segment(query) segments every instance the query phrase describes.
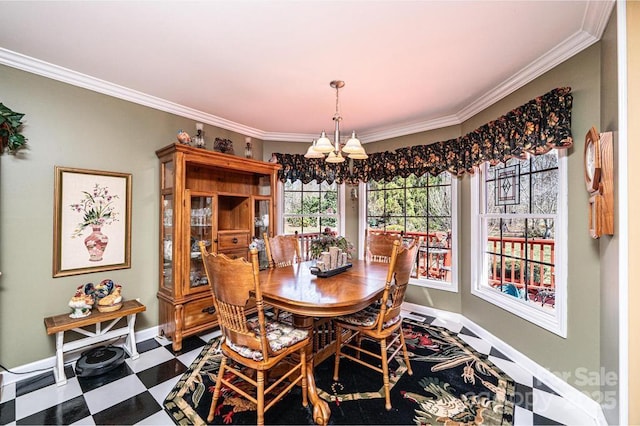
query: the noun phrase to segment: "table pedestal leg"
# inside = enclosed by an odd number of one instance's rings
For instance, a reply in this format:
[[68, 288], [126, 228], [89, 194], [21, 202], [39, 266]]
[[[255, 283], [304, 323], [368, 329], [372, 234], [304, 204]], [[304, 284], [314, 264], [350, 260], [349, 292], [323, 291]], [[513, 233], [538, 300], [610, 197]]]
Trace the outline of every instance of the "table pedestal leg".
[[[313, 342], [307, 348], [307, 387], [308, 398], [313, 407], [313, 418], [315, 423], [321, 425], [327, 425], [331, 414], [328, 403], [318, 396], [315, 382], [314, 371], [314, 363]], [[309, 334], [313, 338], [313, 328], [314, 322], [312, 317], [294, 315], [293, 319], [293, 323], [296, 328], [307, 329]]]

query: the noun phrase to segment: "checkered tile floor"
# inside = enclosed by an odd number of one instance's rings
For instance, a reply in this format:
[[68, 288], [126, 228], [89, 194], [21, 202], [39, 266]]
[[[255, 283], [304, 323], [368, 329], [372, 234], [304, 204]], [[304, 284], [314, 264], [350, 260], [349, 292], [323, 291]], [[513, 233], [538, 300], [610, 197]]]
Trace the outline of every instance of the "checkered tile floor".
[[[169, 425], [174, 423], [164, 410], [162, 404], [166, 396], [199, 353], [202, 347], [215, 333], [188, 338], [183, 341], [183, 349], [177, 353], [173, 352], [169, 341], [157, 338], [138, 343], [139, 358], [135, 360], [127, 358], [122, 366], [106, 374], [92, 378], [77, 378], [72, 365], [66, 367], [68, 382], [63, 386], [56, 386], [52, 372], [47, 372], [3, 387], [0, 403], [0, 424], [20, 425], [25, 424], [128, 424]], [[448, 328], [481, 353], [488, 355], [489, 360], [511, 376], [516, 383], [516, 391], [514, 425], [547, 425], [552, 424], [585, 425], [596, 424], [595, 420], [503, 355], [489, 344], [458, 323], [448, 322], [414, 313], [404, 312], [405, 317]]]

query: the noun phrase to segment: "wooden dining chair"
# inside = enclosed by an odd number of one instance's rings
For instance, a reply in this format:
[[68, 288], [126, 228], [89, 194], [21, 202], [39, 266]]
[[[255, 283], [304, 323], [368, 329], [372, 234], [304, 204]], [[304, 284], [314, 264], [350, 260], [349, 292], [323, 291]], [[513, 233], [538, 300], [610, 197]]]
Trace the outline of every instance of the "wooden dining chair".
[[[270, 268], [276, 268], [288, 266], [298, 263], [302, 261], [298, 237], [297, 235], [279, 235], [269, 238], [266, 232], [263, 235], [268, 262]], [[280, 317], [280, 310], [277, 308], [271, 308], [275, 319], [285, 319]], [[287, 316], [288, 321], [293, 319], [289, 316]]]
[[299, 243], [297, 235], [279, 235], [272, 237], [270, 237], [265, 233], [263, 234], [269, 267], [280, 267], [289, 266], [302, 261]]
[[[393, 243], [383, 296], [379, 301], [356, 313], [336, 318], [334, 322], [336, 329], [336, 349], [333, 380], [337, 381], [339, 377], [340, 358], [344, 357], [361, 364], [382, 374], [385, 397], [385, 406], [386, 410], [391, 410], [389, 375], [389, 363], [402, 351], [408, 374], [413, 375], [402, 329], [401, 306], [415, 261], [417, 246], [417, 240], [411, 241], [407, 247], [397, 240]], [[366, 339], [376, 341], [379, 345], [380, 353], [375, 353], [363, 347], [361, 342]], [[361, 354], [374, 358], [375, 363], [365, 361]], [[345, 330], [351, 331], [351, 334], [342, 335]]]
[[367, 230], [366, 237], [366, 259], [377, 262], [389, 263], [393, 248], [394, 241], [402, 241], [402, 236], [398, 234], [393, 234], [378, 232]]
[[[223, 254], [207, 253], [205, 245], [200, 241], [200, 248], [211, 290], [220, 328], [224, 338], [221, 345], [222, 356], [209, 414], [207, 420], [212, 422], [223, 385], [257, 405], [257, 425], [264, 425], [264, 413], [287, 394], [299, 382], [302, 388], [302, 405], [307, 407], [306, 351], [310, 341], [307, 330], [298, 329], [289, 324], [265, 319], [262, 294], [260, 288], [258, 254], [256, 248], [250, 251], [250, 262], [242, 258], [232, 260]], [[241, 379], [255, 387], [255, 392], [245, 391], [236, 382]], [[251, 299], [255, 300], [257, 315], [247, 316]], [[277, 365], [277, 377], [273, 368]], [[249, 371], [255, 371], [255, 379]]]

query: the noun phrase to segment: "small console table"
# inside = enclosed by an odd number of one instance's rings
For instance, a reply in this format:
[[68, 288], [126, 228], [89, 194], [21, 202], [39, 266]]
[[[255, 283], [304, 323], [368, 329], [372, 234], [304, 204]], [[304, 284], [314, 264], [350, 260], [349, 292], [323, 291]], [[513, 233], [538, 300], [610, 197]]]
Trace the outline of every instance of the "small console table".
[[[44, 322], [48, 336], [56, 333], [56, 363], [53, 370], [57, 386], [66, 385], [67, 379], [64, 370], [64, 353], [117, 337], [128, 336], [123, 348], [133, 360], [138, 358], [134, 329], [136, 314], [145, 311], [146, 307], [137, 300], [125, 300], [121, 309], [113, 312], [99, 312], [96, 307], [89, 316], [81, 318], [70, 318], [68, 313], [45, 318]], [[72, 331], [87, 336], [64, 344], [64, 331]], [[111, 330], [117, 323], [126, 316], [127, 326]], [[112, 321], [102, 329], [101, 322]], [[95, 325], [94, 332], [85, 328], [87, 327]]]

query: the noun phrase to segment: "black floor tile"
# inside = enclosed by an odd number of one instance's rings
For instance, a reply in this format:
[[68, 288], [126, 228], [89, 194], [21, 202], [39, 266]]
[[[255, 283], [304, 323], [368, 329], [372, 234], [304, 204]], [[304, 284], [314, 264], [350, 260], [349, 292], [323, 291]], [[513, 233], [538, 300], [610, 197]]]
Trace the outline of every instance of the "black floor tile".
[[560, 396], [559, 394], [545, 384], [535, 377], [533, 379], [533, 388], [538, 389], [554, 395]]
[[92, 377], [78, 377], [78, 381], [83, 392], [85, 393], [102, 386], [120, 379], [129, 375], [134, 374], [127, 364], [123, 363], [122, 365], [112, 370], [100, 375]]
[[415, 312], [411, 312], [411, 316], [412, 315], [419, 317], [423, 317], [425, 319], [420, 322], [422, 322], [426, 324], [431, 324], [437, 318], [430, 316]]
[[175, 377], [183, 374], [187, 370], [187, 366], [178, 360], [174, 358], [145, 370], [137, 373], [138, 378], [141, 380], [147, 389], [155, 386], [158, 384]]
[[11, 423], [15, 421], [15, 398], [0, 404], [0, 424], [5, 425]]
[[[16, 397], [21, 396], [33, 391], [55, 384], [55, 379], [52, 369], [51, 371], [16, 382]], [[65, 366], [64, 370], [67, 377], [68, 378], [74, 377], [75, 375], [71, 366]]]
[[176, 356], [189, 352], [192, 350], [200, 348], [206, 344], [204, 340], [199, 337], [195, 336], [191, 336], [182, 340], [182, 349], [179, 351], [174, 351], [172, 345], [172, 344], [165, 346], [170, 352]]
[[161, 346], [163, 346], [153, 338], [149, 339], [142, 342], [138, 342], [136, 345], [138, 353], [143, 353], [157, 348]]
[[509, 357], [505, 355], [494, 347], [491, 347], [491, 349], [489, 353], [489, 356], [493, 356], [509, 361], [513, 362], [512, 361]]
[[15, 423], [18, 425], [55, 425], [70, 424], [90, 416], [90, 412], [83, 396], [79, 396], [69, 400], [65, 401], [59, 404], [19, 420]]
[[514, 404], [526, 410], [533, 411], [533, 389], [530, 387], [516, 382], [515, 385]]
[[139, 422], [163, 409], [148, 391], [146, 391], [140, 394], [119, 403], [100, 412], [92, 415], [96, 425], [105, 425], [109, 424], [120, 425], [131, 425]]
[[533, 424], [536, 425], [563, 425], [563, 423], [560, 423], [540, 415], [535, 413], [533, 413]]
[[461, 330], [460, 330], [458, 334], [461, 334], [477, 338], [479, 338], [477, 335], [467, 328], [463, 326]]

